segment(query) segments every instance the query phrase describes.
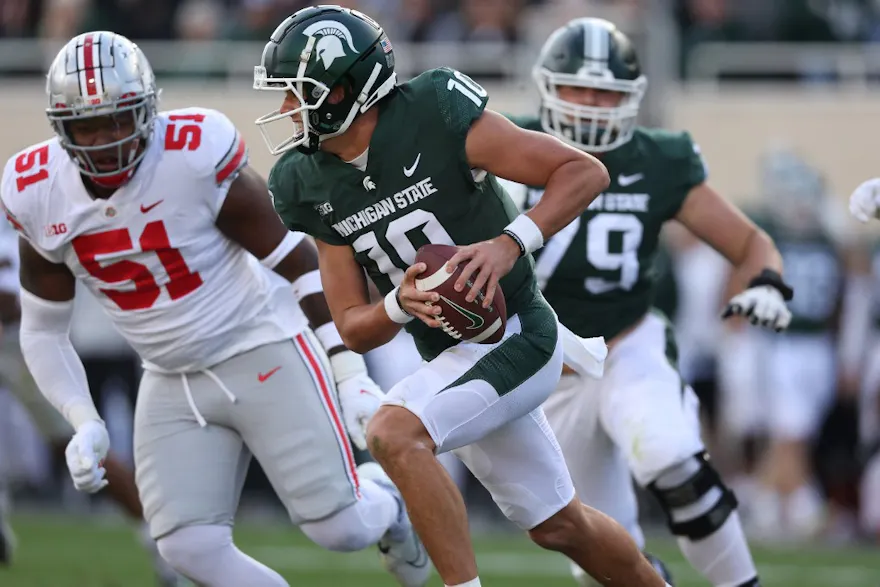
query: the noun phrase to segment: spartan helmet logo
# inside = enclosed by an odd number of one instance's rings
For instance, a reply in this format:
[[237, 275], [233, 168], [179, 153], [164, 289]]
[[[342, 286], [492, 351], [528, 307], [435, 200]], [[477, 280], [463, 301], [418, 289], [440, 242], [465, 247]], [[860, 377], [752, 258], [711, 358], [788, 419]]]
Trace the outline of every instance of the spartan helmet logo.
[[352, 34], [346, 26], [336, 21], [324, 20], [313, 23], [302, 31], [306, 37], [319, 36], [315, 46], [315, 54], [322, 60], [325, 70], [329, 69], [332, 64], [337, 58], [346, 56], [346, 51], [342, 41], [344, 41], [353, 53], [357, 54], [358, 52], [353, 43]]

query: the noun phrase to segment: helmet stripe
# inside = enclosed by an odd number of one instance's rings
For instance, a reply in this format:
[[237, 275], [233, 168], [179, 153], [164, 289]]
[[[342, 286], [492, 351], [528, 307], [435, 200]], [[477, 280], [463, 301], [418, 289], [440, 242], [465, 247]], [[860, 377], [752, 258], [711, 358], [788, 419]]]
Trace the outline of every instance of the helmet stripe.
[[609, 57], [609, 35], [606, 29], [589, 19], [585, 19], [583, 23], [584, 47], [584, 56], [586, 60], [592, 61], [607, 62]]
[[84, 71], [86, 92], [88, 96], [97, 96], [98, 94], [96, 79], [95, 64], [100, 61], [96, 58], [97, 46], [94, 42], [92, 34], [86, 34], [83, 40], [81, 69]]

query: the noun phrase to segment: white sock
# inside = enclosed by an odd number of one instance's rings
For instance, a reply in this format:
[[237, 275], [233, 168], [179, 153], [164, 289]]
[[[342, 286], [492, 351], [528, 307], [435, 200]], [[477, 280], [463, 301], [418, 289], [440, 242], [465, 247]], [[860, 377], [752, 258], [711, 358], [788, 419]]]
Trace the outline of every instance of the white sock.
[[733, 512], [719, 529], [707, 537], [697, 541], [686, 538], [678, 538], [679, 547], [687, 560], [697, 570], [715, 587], [733, 587], [741, 585], [756, 577], [757, 573], [737, 512]]
[[445, 587], [481, 587], [480, 581], [478, 577], [465, 583], [460, 584], [452, 586], [446, 584]]
[[811, 538], [819, 532], [825, 521], [826, 507], [820, 494], [815, 488], [809, 485], [802, 485], [784, 499], [783, 509], [790, 532], [797, 538], [804, 539]]

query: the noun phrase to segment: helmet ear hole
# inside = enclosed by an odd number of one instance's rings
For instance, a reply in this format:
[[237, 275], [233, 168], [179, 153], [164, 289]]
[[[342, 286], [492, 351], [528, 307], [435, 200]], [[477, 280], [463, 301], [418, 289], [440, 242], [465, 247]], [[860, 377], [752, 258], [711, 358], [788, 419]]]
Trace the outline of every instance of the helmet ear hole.
[[351, 93], [351, 82], [346, 78], [332, 88], [327, 98], [327, 102], [332, 105], [336, 105], [344, 101]]

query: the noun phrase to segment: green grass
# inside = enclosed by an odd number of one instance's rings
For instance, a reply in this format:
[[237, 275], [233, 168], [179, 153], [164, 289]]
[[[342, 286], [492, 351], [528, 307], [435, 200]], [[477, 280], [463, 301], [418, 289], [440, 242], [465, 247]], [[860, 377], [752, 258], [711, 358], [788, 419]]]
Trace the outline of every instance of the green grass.
[[[154, 586], [148, 557], [139, 546], [133, 531], [112, 519], [30, 515], [14, 517], [13, 522], [20, 544], [11, 569], [0, 568], [0, 587], [150, 587]], [[344, 555], [326, 552], [313, 545], [297, 532], [281, 526], [263, 527], [243, 524], [236, 532], [236, 539], [243, 550], [282, 573], [294, 587], [393, 587], [391, 580], [380, 568], [374, 550]], [[754, 551], [766, 587], [880, 587], [880, 550], [860, 549], [778, 548], [760, 547]], [[484, 587], [574, 587], [562, 557], [542, 551], [520, 536], [495, 536], [475, 539]], [[676, 577], [678, 587], [706, 586], [685, 563], [671, 541], [652, 542], [649, 549], [668, 563]], [[430, 586], [439, 587], [443, 584], [435, 576]]]

